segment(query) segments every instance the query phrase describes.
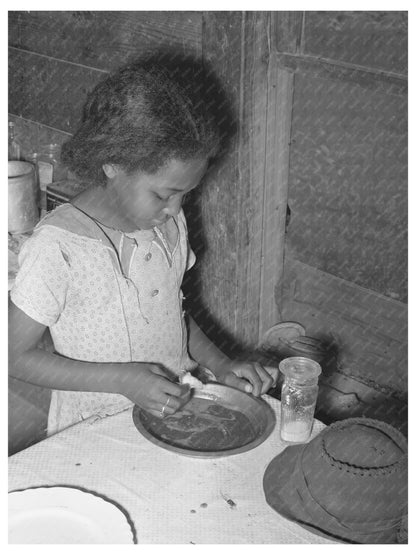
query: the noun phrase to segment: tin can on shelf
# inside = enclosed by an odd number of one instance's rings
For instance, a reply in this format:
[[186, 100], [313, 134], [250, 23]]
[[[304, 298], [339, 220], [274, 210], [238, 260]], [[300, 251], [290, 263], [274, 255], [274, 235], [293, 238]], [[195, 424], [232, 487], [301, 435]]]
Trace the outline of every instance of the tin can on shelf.
[[52, 183], [47, 186], [46, 197], [46, 207], [47, 211], [50, 211], [62, 204], [70, 202], [73, 198], [83, 191], [88, 188], [88, 184], [74, 180], [66, 179], [61, 181]]
[[30, 162], [22, 161], [8, 161], [8, 231], [13, 234], [29, 232], [33, 229], [39, 220], [39, 211], [37, 201], [38, 193], [34, 166]]

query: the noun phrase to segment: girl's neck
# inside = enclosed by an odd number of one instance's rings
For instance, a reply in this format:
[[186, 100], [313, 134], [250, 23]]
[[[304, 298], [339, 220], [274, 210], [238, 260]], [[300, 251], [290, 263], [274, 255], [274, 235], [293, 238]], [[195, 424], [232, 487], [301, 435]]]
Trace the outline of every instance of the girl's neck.
[[[72, 204], [80, 209], [99, 223], [105, 226], [119, 231], [125, 233], [137, 232], [137, 228], [124, 218], [119, 212], [113, 202], [109, 201], [106, 188], [98, 186], [92, 186], [78, 195], [72, 200]], [[96, 200], [99, 196], [99, 201]]]

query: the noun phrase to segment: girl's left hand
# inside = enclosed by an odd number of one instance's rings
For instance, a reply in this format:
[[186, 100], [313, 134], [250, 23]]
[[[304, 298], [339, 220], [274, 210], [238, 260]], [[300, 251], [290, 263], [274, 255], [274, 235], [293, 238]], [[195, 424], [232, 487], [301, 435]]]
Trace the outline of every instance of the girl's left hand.
[[260, 364], [256, 362], [234, 361], [230, 361], [226, 366], [222, 366], [221, 373], [216, 376], [219, 382], [252, 394], [257, 397], [265, 393], [271, 388], [275, 386], [278, 378], [279, 368], [267, 367], [267, 370]]

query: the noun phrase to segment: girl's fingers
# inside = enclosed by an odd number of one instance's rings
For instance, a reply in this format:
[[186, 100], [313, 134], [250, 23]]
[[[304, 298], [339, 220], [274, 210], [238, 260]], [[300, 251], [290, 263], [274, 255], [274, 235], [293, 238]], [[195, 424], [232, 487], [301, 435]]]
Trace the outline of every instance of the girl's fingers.
[[274, 381], [272, 376], [258, 363], [255, 363], [255, 367], [258, 374], [262, 382], [262, 386], [261, 391], [262, 394], [266, 393], [272, 386]]
[[248, 376], [247, 374], [247, 379], [252, 383], [253, 387], [253, 395], [258, 396], [264, 393], [269, 389], [272, 382], [271, 378], [259, 364], [255, 363], [251, 366]]
[[251, 367], [250, 370], [245, 377], [252, 385], [253, 387], [252, 394], [257, 397], [262, 393], [263, 387], [263, 383], [261, 377], [254, 367]]
[[163, 414], [162, 416], [162, 412], [161, 410], [151, 409], [146, 411], [148, 412], [148, 413], [158, 418], [158, 419], [162, 419], [166, 417], [167, 415], [168, 414]]
[[[248, 393], [251, 393], [255, 396], [259, 396], [261, 392], [262, 388], [262, 382], [259, 376], [251, 365], [247, 365], [243, 364], [243, 365], [233, 370], [231, 374], [227, 378], [226, 383]], [[232, 376], [236, 376], [233, 378]]]
[[[258, 396], [267, 392], [270, 388], [274, 386], [277, 379], [278, 369], [269, 369], [274, 371], [272, 373], [263, 368], [261, 364], [255, 362], [253, 363], [242, 363], [240, 366], [233, 370], [231, 375], [227, 379], [227, 384], [247, 392], [251, 392], [254, 396]], [[239, 382], [230, 377], [234, 374]]]
[[163, 412], [163, 416], [169, 415], [173, 414], [179, 410], [190, 400], [191, 396], [191, 390], [189, 386], [184, 387], [186, 388], [181, 388], [178, 395], [170, 394], [165, 392], [164, 398], [164, 402], [160, 412]]
[[231, 374], [226, 375], [224, 382], [226, 386], [227, 385], [248, 393], [252, 393], [253, 389], [253, 387], [251, 383], [250, 383], [246, 380], [238, 377], [233, 373], [229, 373]]
[[271, 376], [273, 381], [272, 383], [272, 387], [276, 387], [279, 373], [279, 369], [275, 367], [272, 367], [266, 366], [265, 369], [270, 376]]
[[165, 394], [168, 395], [179, 398], [182, 398], [188, 396], [190, 391], [190, 388], [189, 384], [180, 384], [171, 380], [175, 377], [166, 372], [164, 369], [154, 364], [151, 369], [152, 373], [157, 376], [156, 381], [157, 385], [156, 388], [160, 393], [160, 395], [158, 393], [158, 399]]
[[173, 414], [177, 412], [185, 403], [184, 401], [177, 398], [169, 395], [165, 395], [163, 402], [155, 401], [153, 404], [152, 408], [147, 411], [151, 414], [159, 418], [164, 418]]
[[189, 400], [189, 398], [191, 391], [189, 384], [180, 385], [172, 382], [168, 382], [163, 384], [163, 388], [162, 389], [165, 394], [177, 399], [180, 404], [182, 404], [184, 400]]

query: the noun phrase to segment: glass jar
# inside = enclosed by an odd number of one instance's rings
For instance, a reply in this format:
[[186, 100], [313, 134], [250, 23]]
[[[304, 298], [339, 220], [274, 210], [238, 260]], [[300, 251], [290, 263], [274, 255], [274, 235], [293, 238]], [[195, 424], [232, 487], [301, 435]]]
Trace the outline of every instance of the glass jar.
[[37, 155], [37, 161], [39, 180], [40, 191], [46, 191], [47, 185], [57, 180], [58, 176], [57, 175], [59, 168], [60, 146], [57, 144], [48, 144], [42, 146], [39, 153]]
[[317, 362], [305, 357], [289, 357], [280, 362], [279, 369], [284, 376], [284, 380], [281, 393], [281, 426], [280, 431], [281, 439], [287, 442], [294, 443], [303, 443], [307, 441], [311, 434], [316, 403], [319, 389], [318, 380], [321, 373], [321, 366]]
[[39, 182], [38, 161], [39, 155], [37, 152], [33, 152], [31, 151], [26, 155], [25, 160], [33, 164], [35, 172], [35, 179], [37, 194], [37, 204], [40, 211], [41, 208], [41, 199]]
[[60, 144], [46, 144], [41, 147], [39, 153], [33, 153], [32, 158], [37, 167], [37, 173], [40, 192], [40, 207], [42, 216], [46, 213], [47, 195], [47, 187], [52, 183], [60, 180], [64, 173], [60, 161]]
[[21, 148], [20, 144], [16, 138], [15, 131], [15, 123], [9, 120], [8, 127], [8, 160], [11, 161], [16, 160], [20, 160], [21, 156]]

